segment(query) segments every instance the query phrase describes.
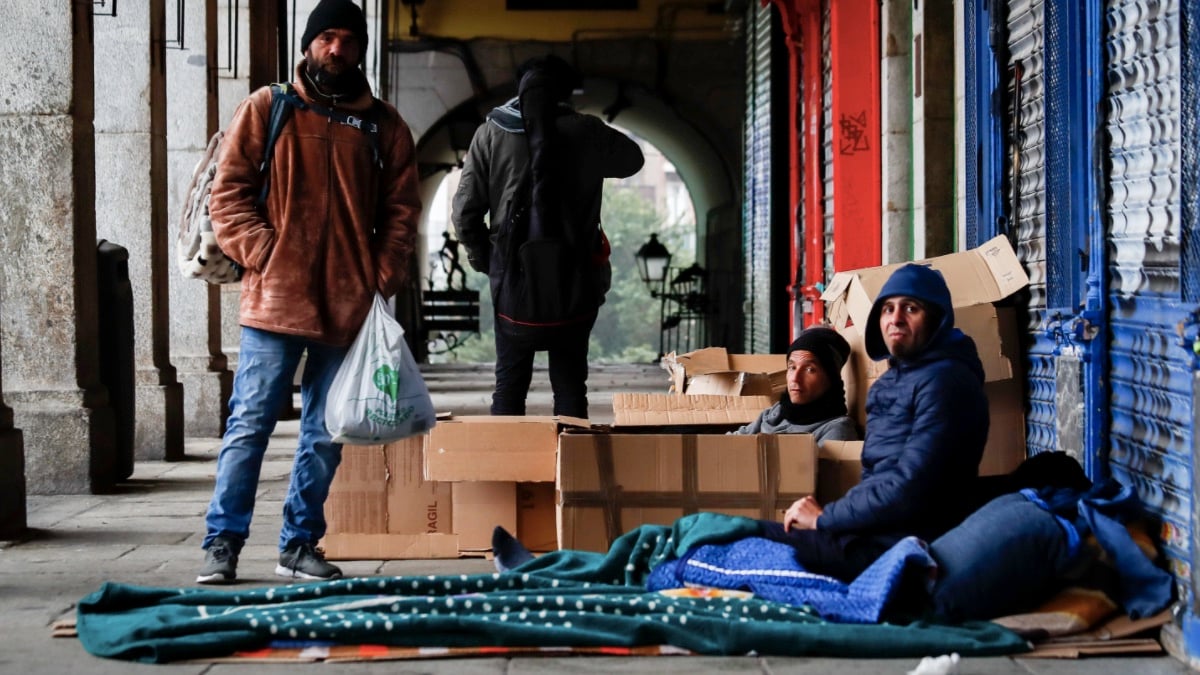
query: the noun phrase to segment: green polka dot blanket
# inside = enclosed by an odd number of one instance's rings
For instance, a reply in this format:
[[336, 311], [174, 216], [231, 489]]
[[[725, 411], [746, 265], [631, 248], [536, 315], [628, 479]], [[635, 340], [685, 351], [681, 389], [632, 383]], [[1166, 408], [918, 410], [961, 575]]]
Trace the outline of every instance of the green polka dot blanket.
[[502, 646], [573, 647], [667, 645], [709, 655], [816, 655], [866, 657], [913, 657], [936, 653], [996, 655], [1029, 649], [1019, 636], [995, 624], [980, 622], [949, 626], [921, 622], [848, 625], [826, 621], [810, 608], [754, 597], [747, 593], [649, 592], [644, 585], [651, 569], [701, 544], [741, 539], [757, 530], [753, 520], [699, 513], [680, 520], [673, 527], [643, 526], [619, 538], [606, 555], [565, 550], [542, 556], [511, 573], [356, 578], [255, 589], [152, 588], [109, 582], [79, 602], [76, 621], [79, 638], [89, 653], [103, 657], [149, 662], [216, 657], [277, 645], [302, 644], [379, 645], [439, 647]]

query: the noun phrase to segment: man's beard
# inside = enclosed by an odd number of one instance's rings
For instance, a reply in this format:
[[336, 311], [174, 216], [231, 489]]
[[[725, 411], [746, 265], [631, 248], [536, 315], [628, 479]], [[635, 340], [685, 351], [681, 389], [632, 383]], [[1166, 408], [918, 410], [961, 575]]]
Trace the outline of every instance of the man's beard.
[[309, 78], [317, 87], [322, 94], [329, 96], [338, 96], [352, 94], [356, 94], [361, 84], [361, 75], [354, 66], [342, 62], [337, 64], [339, 72], [335, 72], [325, 66], [327, 64], [319, 64], [310, 59], [306, 63], [306, 72]]

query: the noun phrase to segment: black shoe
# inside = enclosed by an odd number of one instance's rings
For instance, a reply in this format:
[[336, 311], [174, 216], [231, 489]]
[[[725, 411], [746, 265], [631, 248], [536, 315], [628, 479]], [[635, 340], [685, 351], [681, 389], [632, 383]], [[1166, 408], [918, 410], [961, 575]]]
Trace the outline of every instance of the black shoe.
[[236, 569], [238, 561], [238, 549], [235, 542], [225, 537], [218, 536], [214, 538], [206, 550], [204, 563], [196, 579], [197, 584], [225, 584], [233, 582], [236, 578]]
[[499, 572], [507, 572], [526, 562], [534, 559], [533, 554], [517, 539], [501, 526], [496, 526], [493, 532], [492, 545], [495, 566]]
[[341, 578], [343, 573], [338, 567], [327, 562], [322, 552], [311, 543], [292, 544], [280, 554], [279, 563], [275, 570], [277, 575], [285, 577], [313, 580], [327, 580]]

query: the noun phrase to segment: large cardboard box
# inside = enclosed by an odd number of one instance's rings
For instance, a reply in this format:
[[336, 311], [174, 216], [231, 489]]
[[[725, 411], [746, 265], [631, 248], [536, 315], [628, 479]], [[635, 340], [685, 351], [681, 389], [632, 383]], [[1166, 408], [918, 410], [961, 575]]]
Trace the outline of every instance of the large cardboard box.
[[532, 482], [464, 481], [453, 484], [453, 496], [454, 530], [459, 539], [459, 551], [465, 555], [485, 553], [490, 550], [494, 528], [499, 525], [515, 535], [530, 551], [541, 552], [558, 550], [555, 517], [555, 486], [553, 482]]
[[425, 437], [419, 436], [387, 445], [343, 446], [342, 460], [331, 486], [325, 509], [328, 531], [321, 543], [329, 559], [367, 559], [453, 558], [459, 556], [459, 542], [451, 523], [451, 485], [423, 479], [422, 448]]
[[861, 457], [863, 445], [863, 441], [846, 441], [826, 440], [820, 444], [818, 451], [816, 497], [819, 503], [823, 505], [839, 499], [852, 487], [860, 482], [862, 471]]
[[532, 552], [546, 552], [558, 549], [558, 543], [556, 519], [556, 491], [555, 484], [550, 482], [517, 483], [517, 530], [520, 540]]
[[537, 481], [552, 482], [555, 478], [555, 461], [559, 431], [566, 427], [587, 427], [587, 421], [567, 417], [505, 416], [462, 416], [440, 421], [429, 433], [424, 465], [425, 480], [444, 481], [506, 481], [510, 482]]
[[717, 395], [730, 396], [777, 396], [786, 389], [786, 354], [730, 354], [723, 348], [715, 347], [702, 349], [680, 355], [672, 353], [665, 355], [662, 360], [662, 366], [670, 375], [673, 392], [681, 394]]
[[557, 534], [562, 548], [605, 552], [617, 536], [641, 524], [669, 525], [682, 516], [703, 510], [777, 521], [796, 499], [814, 493], [816, 482], [816, 447], [810, 435], [643, 434], [565, 433], [559, 438]]
[[[956, 326], [975, 341], [984, 369], [991, 421], [988, 440], [980, 470], [985, 475], [1012, 471], [1025, 457], [1025, 438], [1018, 333], [1014, 310], [993, 305], [1028, 285], [1028, 278], [1006, 238], [998, 236], [976, 249], [916, 262], [941, 271], [951, 292]], [[861, 426], [865, 424], [865, 405], [867, 390], [887, 368], [887, 361], [873, 361], [866, 354], [862, 330], [878, 292], [894, 271], [906, 263], [836, 273], [823, 294], [826, 316], [852, 346], [852, 355], [843, 373], [851, 412]]]
[[456, 516], [454, 520], [454, 532], [459, 538], [459, 550], [465, 552], [481, 552], [490, 549], [494, 527], [499, 525], [519, 538], [517, 514], [517, 491], [515, 483], [495, 481], [469, 481], [455, 483], [452, 495], [452, 511]]
[[739, 396], [676, 394], [616, 393], [613, 397], [613, 427], [650, 426], [680, 426], [701, 425], [738, 426], [753, 422], [764, 410], [772, 405], [776, 399], [769, 396]]

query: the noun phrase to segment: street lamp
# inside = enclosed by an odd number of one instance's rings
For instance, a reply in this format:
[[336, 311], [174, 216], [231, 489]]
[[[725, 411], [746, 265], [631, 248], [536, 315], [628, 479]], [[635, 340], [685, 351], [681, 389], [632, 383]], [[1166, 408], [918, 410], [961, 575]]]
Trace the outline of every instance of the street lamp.
[[662, 243], [658, 241], [656, 234], [651, 234], [649, 241], [642, 245], [635, 255], [639, 273], [641, 279], [654, 296], [658, 295], [661, 291], [667, 275], [667, 271], [672, 255]]
[[[640, 277], [649, 290], [652, 297], [660, 300], [660, 341], [659, 358], [665, 355], [666, 332], [675, 330], [675, 347], [678, 348], [680, 325], [686, 322], [689, 347], [694, 336], [702, 340], [708, 313], [707, 273], [697, 262], [679, 272], [675, 278], [669, 281], [671, 254], [657, 238], [657, 234], [651, 234], [649, 240], [639, 248], [635, 256]], [[668, 317], [667, 301], [672, 303], [674, 309]]]

